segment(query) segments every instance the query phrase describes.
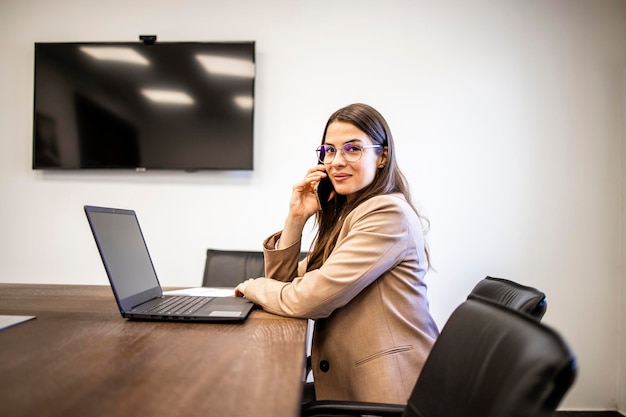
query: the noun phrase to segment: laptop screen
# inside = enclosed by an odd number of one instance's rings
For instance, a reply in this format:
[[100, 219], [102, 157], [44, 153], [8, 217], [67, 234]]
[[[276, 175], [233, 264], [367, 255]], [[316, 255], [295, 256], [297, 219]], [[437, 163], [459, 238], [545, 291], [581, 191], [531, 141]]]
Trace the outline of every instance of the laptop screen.
[[87, 216], [110, 281], [119, 303], [126, 304], [122, 301], [132, 298], [131, 305], [123, 305], [124, 309], [130, 308], [144, 300], [132, 297], [150, 290], [157, 290], [157, 294], [151, 296], [160, 295], [160, 286], [138, 222], [134, 211], [130, 210], [86, 207]]

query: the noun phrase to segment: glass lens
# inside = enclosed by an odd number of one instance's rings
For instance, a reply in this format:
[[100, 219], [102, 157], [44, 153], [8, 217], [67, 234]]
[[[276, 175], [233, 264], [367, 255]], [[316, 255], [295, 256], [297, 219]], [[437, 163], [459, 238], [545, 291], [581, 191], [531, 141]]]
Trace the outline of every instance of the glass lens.
[[316, 150], [318, 157], [319, 162], [324, 163], [331, 163], [334, 158], [336, 152], [335, 148], [329, 145], [320, 145]]
[[356, 145], [350, 143], [346, 143], [346, 144], [342, 146], [342, 153], [347, 162], [355, 162], [359, 160], [361, 156], [362, 148]]

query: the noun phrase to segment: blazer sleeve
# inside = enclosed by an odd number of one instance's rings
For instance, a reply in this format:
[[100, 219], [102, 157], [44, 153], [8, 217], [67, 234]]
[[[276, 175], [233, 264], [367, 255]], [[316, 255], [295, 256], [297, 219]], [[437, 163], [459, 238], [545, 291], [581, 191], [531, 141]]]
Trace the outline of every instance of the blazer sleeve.
[[301, 248], [301, 241], [299, 240], [289, 247], [282, 249], [276, 249], [277, 243], [281, 236], [282, 232], [278, 232], [267, 238], [263, 243], [263, 247], [265, 263], [265, 277], [270, 277], [276, 280], [283, 281], [291, 281], [296, 277], [303, 274], [306, 270], [307, 260], [299, 261]]
[[[401, 262], [410, 248], [416, 249], [416, 232], [421, 241], [421, 227], [418, 227], [419, 220], [406, 201], [396, 196], [385, 195], [372, 198], [362, 204], [347, 216], [333, 251], [321, 268], [297, 276], [287, 282], [269, 278], [260, 278], [249, 281], [246, 287], [246, 297], [261, 306], [267, 311], [285, 316], [314, 319], [327, 317], [336, 309], [344, 306], [370, 284]], [[278, 274], [272, 278], [286, 278], [295, 271], [292, 263], [286, 276]]]

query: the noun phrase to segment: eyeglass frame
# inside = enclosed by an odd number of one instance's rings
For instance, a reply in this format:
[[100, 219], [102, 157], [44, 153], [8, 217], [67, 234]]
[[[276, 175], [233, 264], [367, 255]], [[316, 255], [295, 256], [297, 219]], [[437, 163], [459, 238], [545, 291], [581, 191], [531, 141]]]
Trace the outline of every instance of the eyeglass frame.
[[[342, 156], [346, 162], [358, 162], [362, 158], [363, 154], [363, 149], [370, 148], [383, 148], [383, 146], [379, 144], [369, 145], [358, 145], [351, 142], [347, 142], [339, 148]], [[337, 147], [331, 145], [327, 145], [323, 144], [316, 148], [316, 152], [318, 155], [318, 161], [324, 165], [331, 164], [335, 159], [337, 155]], [[335, 152], [332, 160], [326, 162], [320, 159], [320, 155], [323, 147], [331, 147], [335, 149]], [[351, 146], [352, 147], [359, 148], [359, 157], [354, 160], [350, 160], [346, 158], [346, 152], [344, 148], [347, 146]]]

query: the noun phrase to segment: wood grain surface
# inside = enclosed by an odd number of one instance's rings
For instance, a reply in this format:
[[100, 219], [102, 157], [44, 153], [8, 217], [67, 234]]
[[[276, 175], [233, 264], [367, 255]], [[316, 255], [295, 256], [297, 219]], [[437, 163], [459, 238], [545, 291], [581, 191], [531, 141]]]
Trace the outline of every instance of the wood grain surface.
[[121, 318], [110, 288], [106, 286], [0, 284], [0, 315], [36, 315], [36, 319], [0, 331], [0, 416], [146, 416], [209, 416], [298, 416], [305, 359], [306, 320], [288, 319], [255, 309], [244, 323], [236, 324], [153, 322], [129, 321]]

